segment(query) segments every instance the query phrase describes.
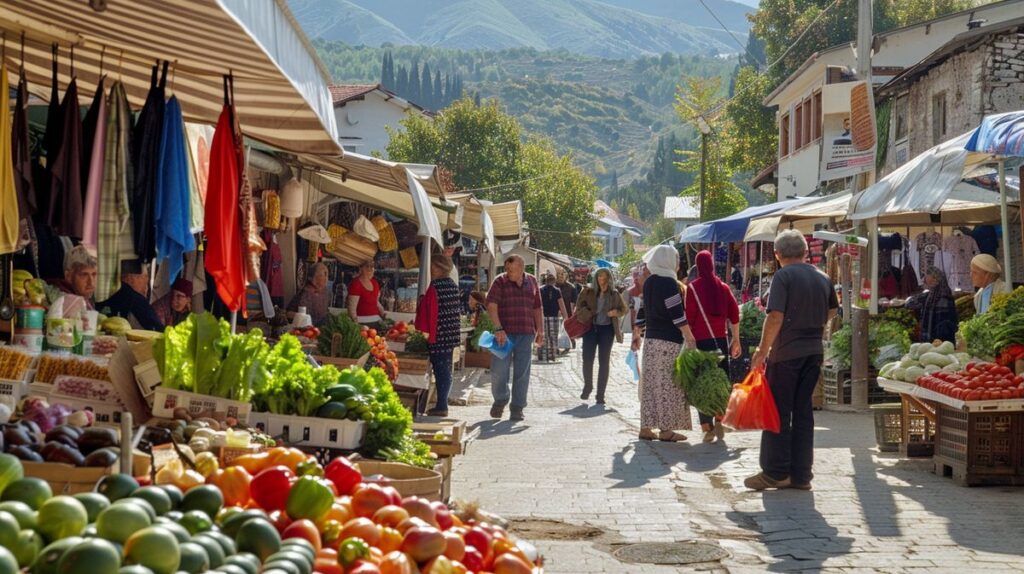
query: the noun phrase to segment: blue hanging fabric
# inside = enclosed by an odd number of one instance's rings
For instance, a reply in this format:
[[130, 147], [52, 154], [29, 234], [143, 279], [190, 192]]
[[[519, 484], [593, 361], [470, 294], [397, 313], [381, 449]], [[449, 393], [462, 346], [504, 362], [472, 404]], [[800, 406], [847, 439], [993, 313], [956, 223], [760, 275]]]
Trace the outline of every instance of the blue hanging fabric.
[[156, 246], [160, 259], [165, 259], [168, 266], [168, 276], [173, 280], [183, 268], [183, 254], [195, 250], [194, 238], [190, 231], [190, 163], [187, 156], [182, 111], [176, 96], [172, 96], [166, 106], [159, 150], [159, 161], [157, 170], [154, 218]]

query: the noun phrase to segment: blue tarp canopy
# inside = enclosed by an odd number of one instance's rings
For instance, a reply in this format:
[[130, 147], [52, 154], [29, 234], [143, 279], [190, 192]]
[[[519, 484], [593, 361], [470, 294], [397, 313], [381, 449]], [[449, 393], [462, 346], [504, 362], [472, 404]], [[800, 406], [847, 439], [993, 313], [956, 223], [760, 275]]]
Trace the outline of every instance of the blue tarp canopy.
[[723, 243], [743, 241], [746, 232], [751, 219], [770, 215], [818, 198], [796, 198], [766, 205], [750, 207], [733, 215], [724, 218], [691, 226], [685, 229], [680, 235], [678, 241], [682, 243]]

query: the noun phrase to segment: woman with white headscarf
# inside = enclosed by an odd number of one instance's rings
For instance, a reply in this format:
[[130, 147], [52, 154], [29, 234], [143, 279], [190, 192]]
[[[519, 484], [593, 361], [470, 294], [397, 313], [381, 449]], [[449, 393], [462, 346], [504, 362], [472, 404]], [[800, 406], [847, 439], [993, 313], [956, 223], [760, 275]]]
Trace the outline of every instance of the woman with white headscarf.
[[685, 341], [688, 347], [694, 347], [695, 341], [686, 320], [681, 286], [676, 279], [679, 265], [678, 253], [672, 246], [660, 245], [648, 251], [643, 258], [650, 275], [643, 283], [643, 304], [634, 329], [633, 350], [639, 349], [642, 337], [647, 338], [643, 345], [640, 388], [641, 414], [641, 426], [639, 438], [646, 440], [657, 439], [676, 443], [687, 439], [676, 430], [691, 430], [692, 426], [689, 406], [682, 391], [673, 381], [675, 361]]
[[1010, 292], [1010, 288], [1001, 278], [1003, 270], [996, 258], [988, 254], [979, 254], [972, 259], [970, 269], [972, 283], [976, 289], [974, 297], [975, 310], [979, 314], [986, 312], [991, 304], [993, 297], [998, 294]]

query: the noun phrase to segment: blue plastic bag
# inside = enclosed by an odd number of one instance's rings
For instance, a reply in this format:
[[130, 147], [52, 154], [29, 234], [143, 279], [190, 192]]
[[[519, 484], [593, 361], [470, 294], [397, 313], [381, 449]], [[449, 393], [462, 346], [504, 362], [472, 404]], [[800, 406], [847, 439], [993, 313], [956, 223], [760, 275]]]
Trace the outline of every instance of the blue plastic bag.
[[639, 383], [640, 377], [638, 366], [638, 361], [636, 353], [631, 349], [627, 354], [626, 359], [626, 363], [630, 368], [633, 375], [633, 383]]
[[513, 347], [512, 341], [507, 338], [504, 346], [499, 346], [495, 337], [494, 334], [488, 331], [483, 331], [480, 336], [478, 346], [489, 351], [500, 359], [506, 358], [511, 351]]

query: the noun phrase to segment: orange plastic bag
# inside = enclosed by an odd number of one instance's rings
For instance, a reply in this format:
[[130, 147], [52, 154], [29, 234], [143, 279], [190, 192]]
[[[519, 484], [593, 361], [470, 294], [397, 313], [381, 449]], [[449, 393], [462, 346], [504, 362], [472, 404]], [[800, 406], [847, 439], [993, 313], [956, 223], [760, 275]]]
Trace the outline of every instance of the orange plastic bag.
[[777, 408], [763, 369], [757, 369], [750, 372], [746, 377], [743, 382], [735, 386], [731, 394], [725, 415], [722, 421], [726, 426], [738, 430], [765, 430], [776, 433], [780, 432], [780, 420]]

